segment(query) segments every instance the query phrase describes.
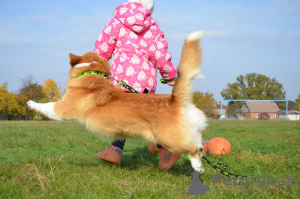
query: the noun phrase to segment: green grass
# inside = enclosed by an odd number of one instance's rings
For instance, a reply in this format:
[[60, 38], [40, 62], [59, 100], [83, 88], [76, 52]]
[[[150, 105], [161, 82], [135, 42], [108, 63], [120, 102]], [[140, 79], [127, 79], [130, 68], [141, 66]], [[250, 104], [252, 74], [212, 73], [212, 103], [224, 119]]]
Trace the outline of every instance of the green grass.
[[[157, 168], [159, 159], [157, 155], [149, 154], [146, 149], [147, 140], [128, 139], [124, 151], [121, 166], [114, 166], [101, 161], [95, 156], [99, 151], [104, 150], [113, 140], [100, 140], [89, 133], [81, 126], [74, 122], [51, 122], [0, 122], [0, 198], [183, 198], [184, 193], [183, 189], [188, 189], [192, 179], [190, 162], [182, 158], [168, 171], [161, 171]], [[232, 184], [228, 186], [221, 183], [213, 184], [213, 175], [221, 175], [202, 160], [207, 171], [199, 177], [204, 185], [208, 185], [210, 189], [204, 196], [188, 196], [191, 198], [300, 198], [300, 159], [299, 155], [300, 141], [300, 122], [284, 121], [209, 121], [210, 125], [202, 137], [209, 139], [216, 137], [224, 137], [231, 143], [232, 149], [230, 155], [218, 157], [207, 156], [211, 161], [223, 163], [232, 167], [231, 172], [238, 174], [247, 174], [256, 177], [260, 175], [265, 177], [269, 175], [278, 180], [282, 176], [285, 180], [285, 186], [278, 185], [261, 185], [256, 183], [245, 186]], [[287, 176], [296, 178], [297, 185], [287, 185]], [[182, 176], [184, 180], [185, 186], [183, 186]]]

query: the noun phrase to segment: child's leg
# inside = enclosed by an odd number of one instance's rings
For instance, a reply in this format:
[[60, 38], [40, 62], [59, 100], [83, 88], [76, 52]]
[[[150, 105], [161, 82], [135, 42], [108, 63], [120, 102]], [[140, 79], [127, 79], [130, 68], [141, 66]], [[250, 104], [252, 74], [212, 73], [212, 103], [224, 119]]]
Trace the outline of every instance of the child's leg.
[[123, 150], [126, 140], [127, 139], [114, 139], [112, 143], [112, 145], [121, 149], [122, 150]]

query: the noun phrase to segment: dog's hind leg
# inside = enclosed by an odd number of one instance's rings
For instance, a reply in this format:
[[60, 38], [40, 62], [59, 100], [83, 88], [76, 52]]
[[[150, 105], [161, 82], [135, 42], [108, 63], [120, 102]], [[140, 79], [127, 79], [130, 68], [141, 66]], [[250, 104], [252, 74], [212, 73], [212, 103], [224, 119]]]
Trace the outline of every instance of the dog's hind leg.
[[54, 106], [56, 102], [42, 103], [37, 103], [31, 100], [30, 99], [27, 103], [28, 107], [31, 109], [41, 113], [51, 119], [56, 120], [62, 120], [54, 111]]

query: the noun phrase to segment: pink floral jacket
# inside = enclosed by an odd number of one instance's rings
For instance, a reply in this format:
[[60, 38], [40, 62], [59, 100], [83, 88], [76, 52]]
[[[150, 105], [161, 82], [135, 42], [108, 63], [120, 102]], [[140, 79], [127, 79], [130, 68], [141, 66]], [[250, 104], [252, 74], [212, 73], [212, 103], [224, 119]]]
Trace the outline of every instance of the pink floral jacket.
[[[103, 30], [95, 44], [94, 52], [98, 53], [102, 57], [108, 60], [112, 58], [112, 62], [110, 71], [112, 76], [123, 81], [141, 93], [142, 93], [146, 87], [151, 93], [155, 93], [157, 82], [157, 69], [158, 69], [163, 78], [168, 81], [174, 79], [176, 76], [177, 72], [171, 61], [172, 54], [168, 50], [168, 44], [164, 37], [164, 34], [150, 14], [150, 10], [145, 7], [140, 3], [126, 3], [117, 7], [114, 13], [114, 17]], [[121, 87], [116, 81], [112, 80], [114, 85]], [[127, 89], [121, 88], [125, 91]]]

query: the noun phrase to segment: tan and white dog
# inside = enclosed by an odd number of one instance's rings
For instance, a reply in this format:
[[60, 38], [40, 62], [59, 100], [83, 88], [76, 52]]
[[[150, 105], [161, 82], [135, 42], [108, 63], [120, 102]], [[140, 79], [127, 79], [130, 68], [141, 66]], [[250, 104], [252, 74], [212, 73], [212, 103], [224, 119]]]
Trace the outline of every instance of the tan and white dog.
[[[193, 168], [200, 173], [205, 172], [200, 158], [203, 156], [202, 137], [202, 131], [207, 127], [206, 118], [202, 111], [195, 107], [192, 101], [192, 88], [193, 80], [199, 77], [201, 72], [201, 55], [200, 40], [203, 35], [202, 31], [191, 33], [186, 39], [183, 48], [180, 62], [177, 69], [178, 75], [171, 95], [151, 94], [143, 94], [125, 93], [119, 88], [114, 86], [108, 79], [109, 75], [110, 65], [106, 59], [101, 58], [98, 54], [89, 52], [81, 56], [76, 56], [70, 53], [70, 65], [72, 66], [69, 74], [70, 78], [67, 84], [67, 93], [61, 101], [48, 103], [37, 103], [33, 101], [26, 102], [30, 108], [37, 111], [54, 120], [76, 120], [81, 123], [91, 132], [96, 136], [100, 137], [117, 138], [140, 137], [156, 142], [168, 149], [171, 153], [180, 154], [187, 154], [191, 162]], [[89, 75], [81, 76], [87, 71], [94, 71]], [[104, 73], [105, 77], [94, 74], [100, 72]]]

